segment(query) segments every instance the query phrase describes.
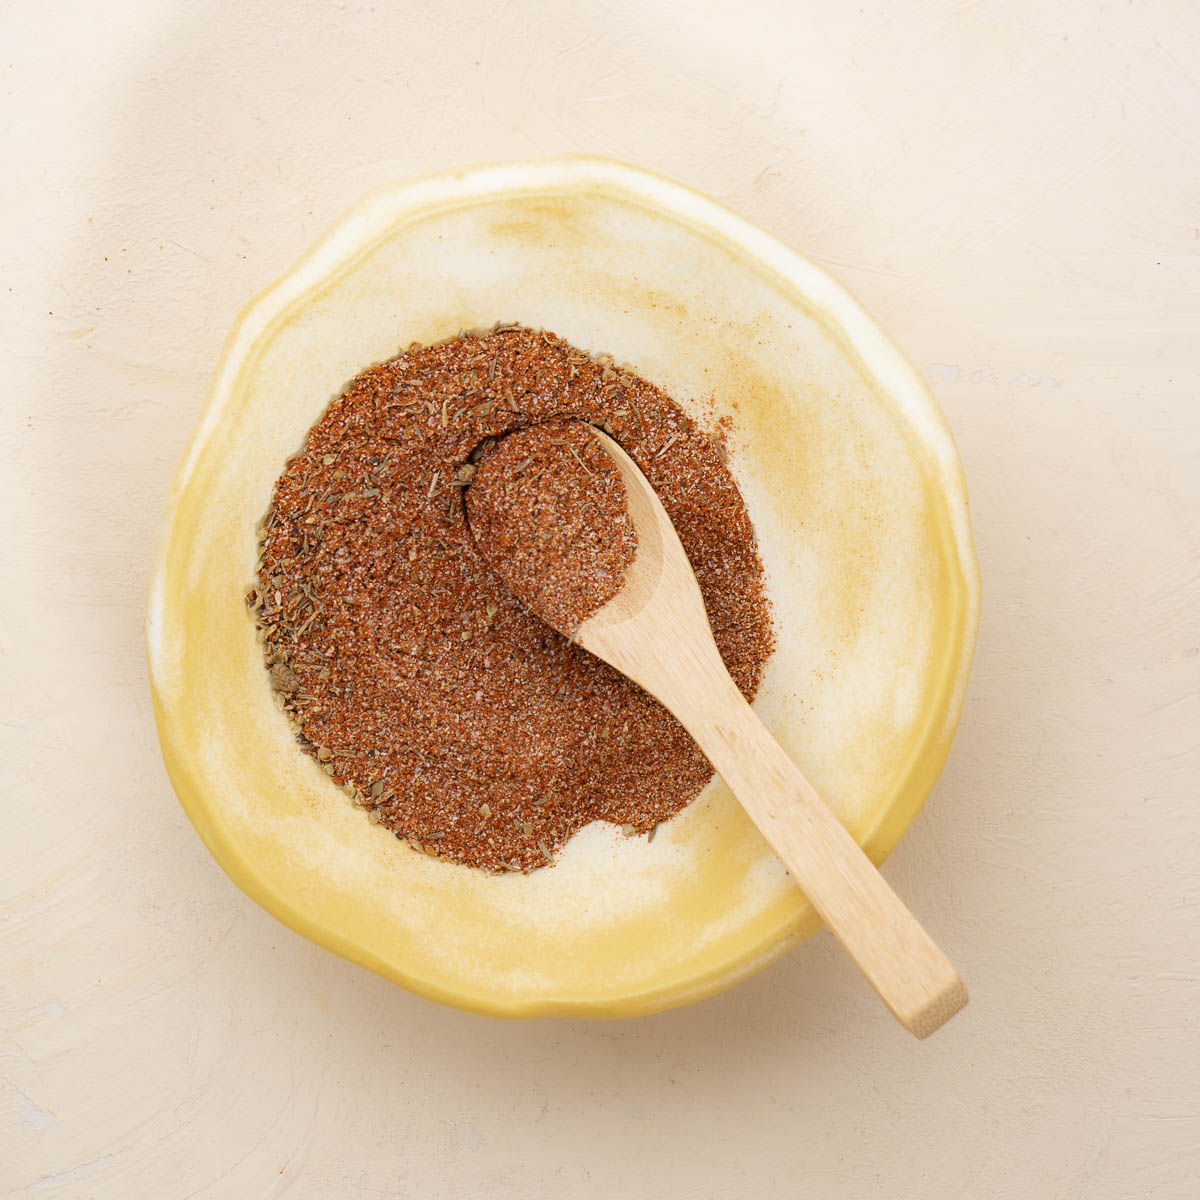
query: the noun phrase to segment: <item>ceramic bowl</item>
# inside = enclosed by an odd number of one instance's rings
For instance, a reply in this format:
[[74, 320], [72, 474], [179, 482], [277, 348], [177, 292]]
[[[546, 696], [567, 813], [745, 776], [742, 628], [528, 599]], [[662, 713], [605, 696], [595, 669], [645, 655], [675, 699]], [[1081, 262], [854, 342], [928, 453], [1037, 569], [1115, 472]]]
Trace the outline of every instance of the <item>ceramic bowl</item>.
[[358, 371], [407, 347], [506, 319], [552, 330], [583, 349], [610, 353], [702, 417], [732, 416], [731, 462], [757, 530], [780, 639], [755, 707], [872, 858], [880, 863], [914, 819], [944, 760], [962, 704], [980, 603], [962, 471], [947, 427], [920, 375], [842, 287], [792, 250], [705, 197], [646, 172], [610, 162], [575, 158], [469, 169], [390, 187], [364, 197], [282, 278], [249, 304], [230, 333], [203, 417], [175, 479], [150, 594], [147, 643], [162, 753], [181, 803], [229, 877], [277, 918], [317, 943], [432, 999], [492, 1014], [629, 1016], [695, 1000], [746, 976], [818, 928], [816, 915], [719, 780], [648, 842], [596, 822], [573, 838], [552, 868], [498, 877], [422, 856], [364, 817], [297, 746], [274, 700], [243, 599], [254, 572], [256, 528], [282, 465], [328, 402]]

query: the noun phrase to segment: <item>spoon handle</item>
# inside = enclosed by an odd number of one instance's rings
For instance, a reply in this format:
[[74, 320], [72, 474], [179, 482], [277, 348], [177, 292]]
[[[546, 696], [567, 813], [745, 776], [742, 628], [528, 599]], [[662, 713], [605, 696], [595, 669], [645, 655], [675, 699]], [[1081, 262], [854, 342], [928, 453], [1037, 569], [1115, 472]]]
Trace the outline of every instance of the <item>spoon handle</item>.
[[713, 678], [713, 688], [693, 689], [691, 702], [672, 707], [816, 909], [900, 1023], [920, 1039], [935, 1031], [967, 1003], [967, 991], [955, 969], [749, 706], [722, 667], [725, 685]]
[[594, 431], [621, 471], [638, 537], [638, 554], [618, 595], [574, 631], [578, 643], [621, 671], [661, 701], [684, 725], [815, 907], [898, 1020], [918, 1038], [927, 1037], [967, 1003], [967, 991], [953, 967], [750, 708], [726, 670], [709, 628], [700, 588], [670, 518], [641, 470], [614, 440]]

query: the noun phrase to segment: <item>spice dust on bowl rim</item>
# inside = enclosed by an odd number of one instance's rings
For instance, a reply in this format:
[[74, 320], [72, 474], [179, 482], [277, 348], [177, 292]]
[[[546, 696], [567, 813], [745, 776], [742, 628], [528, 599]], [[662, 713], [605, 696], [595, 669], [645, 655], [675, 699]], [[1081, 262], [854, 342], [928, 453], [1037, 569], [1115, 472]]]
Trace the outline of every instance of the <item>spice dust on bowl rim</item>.
[[817, 917], [719, 780], [648, 840], [596, 821], [574, 836], [546, 869], [497, 876], [420, 854], [365, 817], [298, 746], [276, 703], [243, 599], [255, 569], [256, 528], [280, 470], [329, 401], [361, 370], [406, 348], [506, 320], [552, 331], [587, 351], [610, 353], [702, 420], [730, 417], [730, 462], [757, 532], [779, 639], [754, 707], [875, 862], [881, 862], [909, 826], [942, 766], [960, 712], [979, 616], [979, 585], [961, 469], [949, 432], [922, 378], [838, 283], [763, 232], [702, 196], [646, 172], [603, 160], [573, 158], [468, 169], [379, 190], [360, 201], [279, 281], [249, 304], [229, 336], [205, 413], [175, 478], [150, 590], [148, 636], [151, 681], [163, 756], [181, 802], [204, 841], [233, 881], [280, 920], [321, 945], [433, 1000], [504, 1016], [642, 1014], [701, 998], [745, 976], [818, 928]]

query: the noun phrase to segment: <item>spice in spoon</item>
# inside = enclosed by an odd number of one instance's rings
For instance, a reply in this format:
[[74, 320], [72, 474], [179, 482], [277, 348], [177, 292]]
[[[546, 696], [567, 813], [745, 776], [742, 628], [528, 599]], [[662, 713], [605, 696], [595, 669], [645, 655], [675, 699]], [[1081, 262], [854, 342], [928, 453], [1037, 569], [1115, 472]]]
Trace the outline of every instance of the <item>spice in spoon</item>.
[[616, 466], [586, 425], [578, 421], [556, 421], [524, 428], [508, 436], [481, 456], [466, 494], [467, 518], [477, 547], [484, 560], [517, 599], [550, 626], [567, 636], [617, 594], [636, 553], [637, 536], [627, 508], [625, 486]]

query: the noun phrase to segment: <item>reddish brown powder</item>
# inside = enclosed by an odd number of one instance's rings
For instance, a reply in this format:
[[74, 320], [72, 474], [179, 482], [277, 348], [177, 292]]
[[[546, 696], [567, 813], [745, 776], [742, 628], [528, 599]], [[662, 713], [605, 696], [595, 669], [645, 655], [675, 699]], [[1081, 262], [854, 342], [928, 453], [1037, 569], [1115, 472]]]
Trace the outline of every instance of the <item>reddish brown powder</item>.
[[362, 372], [328, 408], [278, 479], [264, 524], [256, 585], [249, 595], [272, 683], [302, 746], [372, 817], [425, 853], [492, 870], [527, 870], [545, 864], [572, 833], [596, 818], [622, 825], [627, 833], [650, 831], [697, 796], [712, 770], [683, 729], [654, 699], [535, 617], [483, 562], [465, 518], [463, 491], [491, 454], [525, 427], [569, 419], [604, 426], [630, 453], [659, 494], [697, 574], [721, 654], [743, 693], [752, 698], [774, 643], [754, 531], [719, 446], [661, 391], [604, 358], [593, 358], [548, 333], [511, 326], [409, 352]]
[[556, 421], [517, 430], [481, 456], [473, 479], [466, 491], [467, 517], [478, 551], [511, 593], [552, 628], [568, 635], [617, 594], [636, 553], [637, 537], [628, 510], [625, 487], [616, 465], [585, 425], [577, 421]]

